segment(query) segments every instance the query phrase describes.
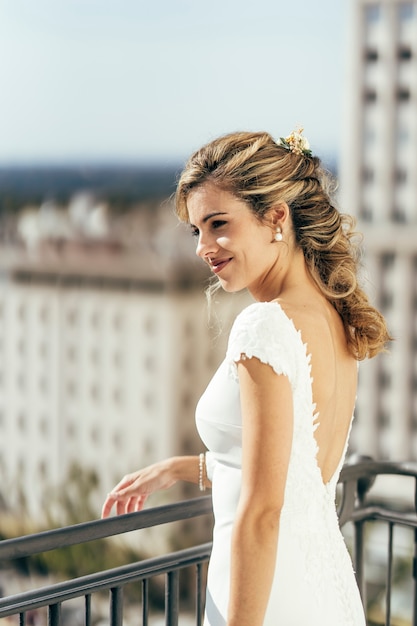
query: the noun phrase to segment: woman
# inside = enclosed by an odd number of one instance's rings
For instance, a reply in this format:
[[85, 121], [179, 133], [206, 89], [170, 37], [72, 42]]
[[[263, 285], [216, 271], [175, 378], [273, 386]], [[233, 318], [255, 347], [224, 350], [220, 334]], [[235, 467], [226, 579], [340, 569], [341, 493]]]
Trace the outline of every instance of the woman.
[[234, 133], [213, 141], [192, 156], [181, 175], [176, 196], [178, 218], [189, 223], [197, 242], [196, 254], [209, 265], [224, 290], [234, 292], [247, 288], [256, 301], [238, 316], [231, 331], [226, 357], [200, 400], [196, 414], [198, 430], [209, 451], [205, 456], [175, 457], [126, 476], [108, 496], [102, 511], [106, 517], [114, 505], [118, 514], [141, 509], [148, 495], [182, 480], [198, 483], [201, 490], [212, 485], [215, 525], [207, 588], [205, 626], [364, 626], [365, 619], [349, 555], [340, 532], [335, 507], [335, 489], [346, 452], [356, 394], [358, 360], [376, 355], [390, 339], [383, 318], [370, 304], [357, 283], [357, 252], [352, 240], [352, 220], [340, 214], [331, 203], [319, 159], [312, 155], [300, 129], [278, 142], [266, 133]]

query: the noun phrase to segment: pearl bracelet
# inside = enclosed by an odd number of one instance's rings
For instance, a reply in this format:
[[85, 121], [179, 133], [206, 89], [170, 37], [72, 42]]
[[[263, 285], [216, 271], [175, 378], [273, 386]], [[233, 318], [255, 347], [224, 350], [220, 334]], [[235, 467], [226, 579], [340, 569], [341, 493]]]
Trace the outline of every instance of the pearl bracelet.
[[202, 491], [202, 492], [206, 490], [206, 486], [204, 480], [204, 475], [205, 457], [205, 453], [200, 453], [199, 458], [199, 482], [198, 480], [199, 490]]

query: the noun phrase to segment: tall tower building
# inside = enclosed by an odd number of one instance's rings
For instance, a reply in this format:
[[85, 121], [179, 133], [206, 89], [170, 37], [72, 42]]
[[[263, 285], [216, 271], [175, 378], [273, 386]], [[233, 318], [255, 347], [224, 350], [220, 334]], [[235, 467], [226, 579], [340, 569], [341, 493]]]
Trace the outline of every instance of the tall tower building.
[[366, 287], [373, 300], [385, 315], [394, 338], [388, 355], [382, 355], [360, 366], [360, 381], [353, 444], [357, 450], [378, 458], [417, 459], [417, 0], [352, 0], [348, 53], [349, 65], [346, 88], [346, 105], [341, 170], [341, 209], [356, 215], [359, 229], [364, 235], [364, 263], [366, 270]]

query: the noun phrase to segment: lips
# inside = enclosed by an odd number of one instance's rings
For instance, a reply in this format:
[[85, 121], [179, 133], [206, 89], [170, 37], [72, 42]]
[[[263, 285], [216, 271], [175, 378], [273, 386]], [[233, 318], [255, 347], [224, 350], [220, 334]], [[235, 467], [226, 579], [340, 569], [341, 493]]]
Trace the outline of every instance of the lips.
[[211, 260], [210, 262], [210, 266], [212, 270], [215, 274], [217, 274], [233, 259], [229, 258], [224, 258], [226, 259], [221, 259]]

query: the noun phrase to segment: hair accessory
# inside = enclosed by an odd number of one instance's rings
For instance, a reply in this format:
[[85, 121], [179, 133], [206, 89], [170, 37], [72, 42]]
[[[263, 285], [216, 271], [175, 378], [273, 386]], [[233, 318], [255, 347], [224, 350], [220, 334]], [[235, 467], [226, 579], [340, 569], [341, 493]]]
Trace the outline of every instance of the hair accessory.
[[283, 240], [283, 236], [280, 227], [277, 227], [275, 236], [274, 237], [275, 241], [280, 242]]
[[306, 138], [302, 136], [304, 128], [299, 126], [288, 136], [284, 138], [280, 136], [280, 141], [279, 145], [283, 147], [287, 150], [295, 154], [300, 155], [311, 157], [312, 153], [309, 142]]
[[205, 463], [205, 455], [204, 453], [200, 453], [199, 458], [199, 479], [198, 483], [200, 492], [201, 491], [205, 491], [206, 490], [206, 486], [204, 481], [204, 477], [205, 471], [204, 473]]

